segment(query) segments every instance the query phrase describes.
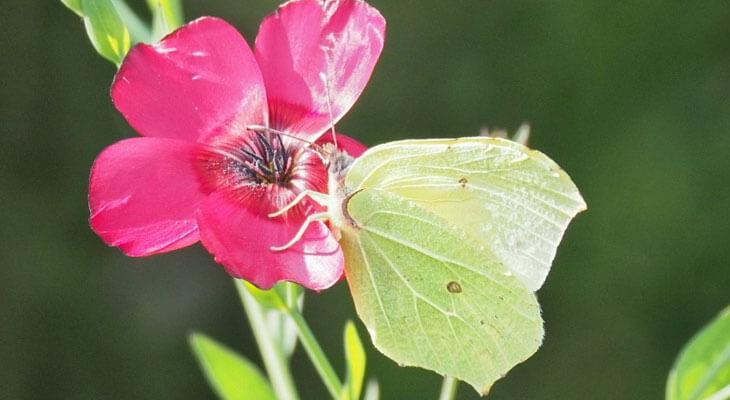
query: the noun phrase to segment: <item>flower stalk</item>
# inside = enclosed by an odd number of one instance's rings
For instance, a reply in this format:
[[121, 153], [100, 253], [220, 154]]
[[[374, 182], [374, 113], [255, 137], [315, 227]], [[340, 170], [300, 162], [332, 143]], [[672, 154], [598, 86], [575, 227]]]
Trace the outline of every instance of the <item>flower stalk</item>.
[[296, 301], [295, 296], [290, 296], [287, 290], [287, 299], [283, 299], [286, 306], [282, 311], [288, 315], [296, 325], [299, 338], [308, 356], [315, 367], [332, 398], [336, 400], [339, 399], [343, 389], [343, 385], [308, 324], [304, 318], [300, 310], [296, 305]]
[[251, 293], [242, 280], [235, 279], [235, 284], [243, 305], [258, 346], [268, 375], [278, 399], [283, 400], [298, 400], [299, 397], [296, 391], [289, 367], [288, 360], [284, 354], [283, 350], [274, 341], [274, 334], [270, 332], [264, 317], [264, 308]]
[[[264, 310], [278, 312], [290, 319], [296, 328], [297, 335], [310, 359], [315, 367], [332, 398], [338, 400], [343, 390], [343, 385], [308, 324], [302, 315], [299, 300], [301, 286], [288, 282], [270, 290], [262, 290], [242, 280], [236, 280], [236, 285], [239, 291], [260, 349], [264, 357], [264, 362], [269, 373], [273, 386], [277, 388], [277, 380], [291, 383], [291, 377], [289, 373], [287, 356], [285, 350], [272, 339], [278, 332], [271, 332], [264, 317]], [[277, 354], [267, 361], [267, 353], [273, 349]], [[285, 374], [283, 378], [278, 375], [281, 371]], [[294, 393], [294, 389], [288, 391]]]

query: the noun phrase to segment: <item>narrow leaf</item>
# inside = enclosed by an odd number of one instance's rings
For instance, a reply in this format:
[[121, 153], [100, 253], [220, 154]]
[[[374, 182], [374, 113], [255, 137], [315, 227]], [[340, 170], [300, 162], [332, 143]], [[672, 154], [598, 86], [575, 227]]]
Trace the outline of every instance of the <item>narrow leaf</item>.
[[370, 379], [366, 386], [364, 395], [363, 400], [380, 400], [380, 390], [378, 382], [374, 379]]
[[200, 333], [193, 333], [189, 339], [190, 344], [205, 375], [213, 389], [220, 398], [226, 400], [275, 400], [276, 398], [269, 383], [255, 365], [233, 351]]
[[113, 3], [120, 17], [130, 32], [133, 45], [140, 42], [151, 43], [151, 32], [150, 28], [135, 12], [124, 0], [112, 0]]
[[114, 6], [111, 0], [82, 0], [82, 6], [87, 33], [93, 45], [99, 54], [119, 66], [131, 46], [131, 37], [129, 32]]
[[352, 321], [348, 321], [344, 331], [344, 344], [347, 369], [347, 378], [345, 387], [348, 392], [346, 398], [353, 400], [359, 399], [361, 393], [365, 375], [366, 359], [366, 355], [355, 325]]
[[62, 3], [67, 7], [73, 11], [78, 15], [82, 17], [83, 17], [83, 14], [81, 0], [61, 0]]
[[179, 0], [147, 0], [148, 6], [153, 16], [152, 38], [153, 42], [159, 40], [182, 25], [184, 21], [182, 13], [182, 6]]
[[690, 340], [680, 354], [669, 376], [666, 395], [667, 400], [722, 400], [730, 398], [730, 305], [714, 320]]

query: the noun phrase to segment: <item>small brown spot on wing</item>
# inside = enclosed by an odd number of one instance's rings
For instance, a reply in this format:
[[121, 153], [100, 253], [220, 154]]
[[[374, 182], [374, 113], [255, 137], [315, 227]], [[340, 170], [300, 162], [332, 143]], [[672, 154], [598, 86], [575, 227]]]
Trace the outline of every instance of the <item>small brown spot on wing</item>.
[[451, 293], [460, 293], [462, 292], [462, 288], [460, 284], [459, 283], [455, 281], [452, 281], [447, 284], [447, 290]]
[[465, 177], [461, 177], [458, 182], [461, 186], [462, 188], [466, 187], [467, 182], [468, 184], [468, 179]]

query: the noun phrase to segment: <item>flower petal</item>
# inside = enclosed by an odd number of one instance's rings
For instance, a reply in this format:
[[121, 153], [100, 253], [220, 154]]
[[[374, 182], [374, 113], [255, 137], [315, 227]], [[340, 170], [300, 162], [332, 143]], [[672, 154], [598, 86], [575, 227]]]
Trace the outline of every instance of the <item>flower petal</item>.
[[225, 21], [205, 16], [188, 24], [154, 45], [140, 44], [130, 51], [115, 78], [111, 91], [116, 107], [139, 133], [146, 136], [174, 138], [193, 141], [201, 140], [223, 125], [263, 124], [266, 120], [267, 110], [265, 89], [258, 66], [249, 47], [239, 32]]
[[294, 238], [302, 223], [265, 217], [250, 211], [233, 202], [223, 193], [213, 193], [202, 205], [197, 215], [202, 244], [215, 256], [216, 261], [222, 264], [232, 276], [245, 279], [266, 290], [281, 280], [293, 281], [313, 290], [322, 290], [328, 288], [338, 281], [343, 273], [344, 257], [340, 246], [324, 223], [316, 222], [310, 225], [302, 239], [292, 247], [280, 252], [271, 251], [270, 246], [281, 246]]
[[143, 256], [170, 251], [195, 243], [198, 239], [198, 230], [194, 214], [205, 195], [199, 188], [198, 178], [193, 161], [197, 145], [190, 142], [158, 138], [133, 138], [118, 142], [104, 150], [95, 161], [90, 178], [89, 203], [91, 214], [90, 221], [92, 228], [107, 244], [118, 247], [129, 256]]
[[[261, 26], [256, 40], [255, 53], [265, 81], [269, 105], [272, 127], [305, 134], [306, 139], [314, 140], [328, 128], [331, 122], [337, 122], [350, 108], [360, 95], [371, 75], [383, 47], [385, 31], [385, 21], [378, 11], [361, 0], [294, 0], [285, 4], [274, 14], [266, 18]], [[332, 119], [329, 112], [328, 96], [332, 106]]]
[[[357, 140], [349, 136], [340, 133], [336, 133], [337, 142], [337, 146], [340, 150], [344, 150], [346, 152], [351, 156], [355, 158], [359, 157], [363, 153], [367, 150], [366, 146]], [[326, 134], [321, 136], [317, 142], [317, 144], [334, 143], [331, 134]]]

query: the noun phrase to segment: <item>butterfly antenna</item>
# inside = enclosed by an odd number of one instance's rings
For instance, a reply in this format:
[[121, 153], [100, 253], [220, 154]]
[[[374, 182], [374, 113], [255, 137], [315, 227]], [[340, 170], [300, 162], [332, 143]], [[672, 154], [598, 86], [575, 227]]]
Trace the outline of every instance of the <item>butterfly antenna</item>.
[[329, 115], [330, 119], [330, 126], [332, 138], [334, 144], [336, 149], [338, 147], [337, 138], [335, 132], [334, 121], [332, 107], [331, 98], [330, 94], [329, 81], [326, 74], [324, 72], [320, 73], [320, 77], [324, 84], [326, 93], [328, 110]]
[[316, 147], [315, 143], [297, 136], [278, 130], [266, 126], [260, 125], [247, 125], [246, 128], [248, 130], [259, 133], [272, 133], [283, 136], [303, 142], [307, 143], [311, 146]]

